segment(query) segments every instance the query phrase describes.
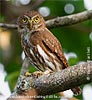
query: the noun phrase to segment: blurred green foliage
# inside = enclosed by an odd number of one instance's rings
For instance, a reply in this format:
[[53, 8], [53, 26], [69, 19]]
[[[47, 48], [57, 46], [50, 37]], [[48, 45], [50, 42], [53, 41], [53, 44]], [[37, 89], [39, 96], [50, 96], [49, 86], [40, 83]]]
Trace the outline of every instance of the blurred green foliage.
[[4, 16], [0, 15], [0, 22], [3, 22], [4, 20]]
[[[89, 34], [90, 34], [92, 30], [91, 29], [91, 23], [92, 21], [88, 20], [88, 21], [83, 22], [76, 25], [69, 26], [65, 27], [60, 27], [52, 29], [51, 30], [53, 33], [59, 40], [62, 46], [62, 47], [66, 53], [73, 52], [77, 55], [77, 58], [70, 58], [69, 60], [69, 64], [72, 65], [76, 64], [81, 61], [87, 61], [87, 47], [91, 47], [92, 43], [89, 39]], [[10, 30], [12, 34], [11, 35], [11, 48], [12, 50], [11, 54], [12, 56], [8, 59], [6, 59], [4, 58], [2, 49], [0, 49], [0, 62], [4, 64], [5, 66], [5, 68], [8, 74], [6, 78], [9, 82], [11, 90], [13, 90], [17, 80], [22, 64], [21, 56], [22, 50], [21, 44], [20, 42], [20, 38], [17, 30], [13, 30], [9, 29]], [[43, 4], [39, 5], [41, 6], [39, 7], [46, 6], [50, 9], [51, 12], [49, 16], [45, 18], [46, 20], [60, 16], [63, 16], [68, 15], [64, 10], [64, 6], [69, 3], [73, 4], [75, 8], [74, 12], [72, 14], [84, 11], [85, 9], [84, 5], [83, 0], [46, 0]], [[0, 22], [4, 22], [4, 19], [8, 17], [6, 16], [1, 16], [0, 14]], [[30, 68], [31, 72], [36, 70], [34, 69], [36, 68], [32, 67]], [[82, 96], [78, 96], [79, 99], [82, 99]], [[60, 100], [58, 99], [52, 99], [55, 100]], [[9, 10], [7, 9], [6, 9], [7, 11]], [[45, 99], [48, 100], [50, 99]], [[92, 53], [92, 50], [91, 51]]]

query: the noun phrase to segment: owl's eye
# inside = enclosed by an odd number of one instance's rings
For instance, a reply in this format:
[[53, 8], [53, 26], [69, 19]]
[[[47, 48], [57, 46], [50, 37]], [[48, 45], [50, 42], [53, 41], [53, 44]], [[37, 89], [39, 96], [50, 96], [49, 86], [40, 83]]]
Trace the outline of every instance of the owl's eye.
[[38, 16], [33, 19], [36, 23], [39, 22], [39, 17]]
[[28, 21], [28, 19], [26, 18], [22, 18], [22, 22], [26, 24]]

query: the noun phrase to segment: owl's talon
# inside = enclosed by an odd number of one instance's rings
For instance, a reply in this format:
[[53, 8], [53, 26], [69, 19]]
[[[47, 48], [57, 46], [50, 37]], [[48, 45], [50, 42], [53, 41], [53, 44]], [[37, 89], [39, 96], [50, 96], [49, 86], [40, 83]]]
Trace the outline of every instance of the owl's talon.
[[32, 74], [38, 75], [39, 75], [39, 76], [44, 74], [45, 73], [41, 71], [37, 71]]
[[26, 71], [24, 75], [27, 77], [31, 76], [31, 73], [27, 72]]
[[45, 73], [41, 71], [37, 71], [31, 74], [31, 76], [35, 78], [37, 78]]
[[45, 73], [41, 71], [37, 71], [32, 73], [27, 72], [26, 71], [24, 75], [27, 77], [32, 77], [37, 78]]

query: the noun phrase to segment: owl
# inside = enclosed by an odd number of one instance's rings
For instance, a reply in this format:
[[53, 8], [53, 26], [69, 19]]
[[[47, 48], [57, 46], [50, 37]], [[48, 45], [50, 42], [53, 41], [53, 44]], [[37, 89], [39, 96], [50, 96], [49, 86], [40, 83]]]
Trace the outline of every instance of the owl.
[[[34, 11], [30, 11], [25, 13], [24, 14], [19, 17], [18, 16], [17, 22], [18, 26], [18, 30], [20, 34], [21, 38], [21, 43], [24, 50], [26, 57], [31, 61], [29, 62], [39, 70], [43, 72], [49, 71], [47, 72], [53, 72], [60, 71], [68, 67], [69, 67], [68, 63], [66, 59], [62, 50], [61, 44], [60, 43], [56, 37], [46, 28], [45, 20], [43, 18], [38, 12]], [[72, 90], [75, 94], [79, 94], [80, 92], [80, 88], [78, 87], [73, 88]]]

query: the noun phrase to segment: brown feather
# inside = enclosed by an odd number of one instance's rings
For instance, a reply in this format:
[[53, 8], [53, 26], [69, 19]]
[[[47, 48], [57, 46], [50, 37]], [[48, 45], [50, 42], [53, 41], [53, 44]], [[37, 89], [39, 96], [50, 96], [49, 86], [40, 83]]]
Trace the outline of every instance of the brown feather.
[[45, 29], [43, 35], [43, 40], [42, 40], [45, 45], [49, 48], [51, 52], [55, 54], [58, 58], [60, 61], [62, 65], [63, 62], [63, 69], [68, 67], [68, 64], [66, 59], [62, 50], [62, 48], [59, 42], [55, 36], [46, 28]]

